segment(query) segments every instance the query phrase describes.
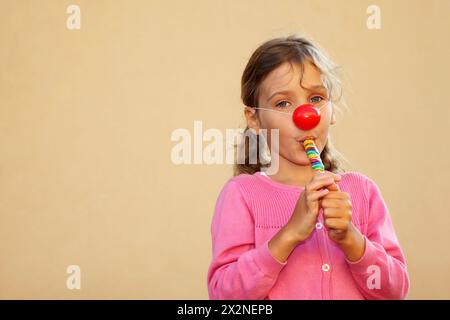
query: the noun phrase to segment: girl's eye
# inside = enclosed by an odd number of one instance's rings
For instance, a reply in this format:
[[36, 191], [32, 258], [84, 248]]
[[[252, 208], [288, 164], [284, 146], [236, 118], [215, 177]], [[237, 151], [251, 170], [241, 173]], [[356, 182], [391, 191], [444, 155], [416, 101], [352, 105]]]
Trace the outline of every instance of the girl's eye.
[[[325, 99], [320, 96], [315, 96], [311, 98], [311, 102], [314, 103], [319, 103], [323, 101]], [[318, 98], [320, 99], [317, 99]]]
[[277, 103], [276, 106], [280, 108], [284, 108], [288, 106], [285, 104], [289, 104], [289, 102], [285, 101], [281, 101]]

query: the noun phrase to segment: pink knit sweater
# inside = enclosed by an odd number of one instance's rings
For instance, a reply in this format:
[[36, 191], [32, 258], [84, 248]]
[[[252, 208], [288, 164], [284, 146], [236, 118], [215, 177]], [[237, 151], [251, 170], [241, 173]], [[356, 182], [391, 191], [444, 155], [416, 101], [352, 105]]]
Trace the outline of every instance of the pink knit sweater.
[[244, 174], [231, 178], [224, 186], [217, 200], [211, 226], [212, 242], [212, 260], [208, 270], [207, 278], [208, 290], [210, 299], [396, 299], [405, 299], [409, 288], [409, 280], [404, 257], [395, 233], [388, 210], [377, 185], [369, 177], [357, 172], [343, 173], [339, 186], [340, 190], [350, 193], [352, 205], [352, 223], [364, 234], [366, 244], [364, 254], [360, 260], [355, 262], [348, 261], [341, 250], [328, 236], [323, 223], [322, 209], [320, 209], [318, 221], [315, 229], [309, 238], [294, 249], [286, 262], [282, 263], [273, 257], [268, 247], [268, 242], [288, 221], [303, 188], [279, 183], [258, 172], [252, 175]]

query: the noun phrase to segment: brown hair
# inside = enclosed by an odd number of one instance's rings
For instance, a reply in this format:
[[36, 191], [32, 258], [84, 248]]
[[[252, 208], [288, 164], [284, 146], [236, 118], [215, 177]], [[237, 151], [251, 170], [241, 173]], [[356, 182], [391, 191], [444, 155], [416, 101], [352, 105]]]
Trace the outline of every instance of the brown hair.
[[[277, 38], [268, 41], [259, 46], [251, 56], [244, 70], [241, 81], [241, 98], [245, 106], [254, 107], [258, 107], [258, 102], [260, 85], [267, 75], [272, 71], [285, 62], [296, 62], [300, 63], [302, 71], [304, 70], [304, 61], [309, 60], [321, 71], [325, 85], [329, 91], [330, 99], [336, 106], [340, 103], [345, 107], [345, 103], [342, 98], [342, 92], [341, 83], [337, 72], [338, 68], [318, 46], [305, 38], [292, 35], [287, 37]], [[252, 174], [261, 170], [261, 168], [269, 165], [263, 165], [260, 160], [259, 149], [260, 151], [259, 139], [256, 139], [257, 143], [257, 160], [255, 164], [251, 164], [249, 160], [249, 140], [247, 136], [248, 126], [244, 130], [245, 137], [240, 147], [245, 151], [244, 163], [235, 162], [234, 169], [234, 175], [238, 175], [244, 173]], [[320, 156], [324, 165], [325, 170], [337, 173], [345, 171], [340, 160], [346, 160], [333, 146], [328, 136], [327, 142]]]

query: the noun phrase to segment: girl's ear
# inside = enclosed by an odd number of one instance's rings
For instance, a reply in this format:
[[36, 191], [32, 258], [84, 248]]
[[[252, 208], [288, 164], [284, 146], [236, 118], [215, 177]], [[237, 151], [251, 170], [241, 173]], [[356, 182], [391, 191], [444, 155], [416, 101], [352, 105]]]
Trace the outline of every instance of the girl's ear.
[[257, 114], [257, 110], [251, 107], [246, 106], [244, 112], [246, 119], [248, 128], [253, 128], [256, 132], [256, 134], [259, 134], [260, 124]]

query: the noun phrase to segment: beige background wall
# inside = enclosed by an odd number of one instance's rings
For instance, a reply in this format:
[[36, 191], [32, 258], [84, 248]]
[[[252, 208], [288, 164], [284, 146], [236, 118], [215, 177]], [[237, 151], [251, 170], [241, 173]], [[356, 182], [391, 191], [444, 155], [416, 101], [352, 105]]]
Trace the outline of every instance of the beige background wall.
[[[176, 143], [170, 140], [171, 131], [185, 127], [193, 134], [194, 120], [202, 120], [204, 129], [244, 128], [240, 98], [240, 77], [249, 56], [260, 43], [272, 37], [298, 33], [308, 35], [326, 49], [347, 74], [345, 92], [351, 110], [340, 115], [333, 132], [335, 144], [350, 161], [350, 169], [362, 172], [378, 182], [392, 215], [398, 236], [407, 258], [411, 279], [410, 298], [450, 298], [449, 170], [450, 154], [448, 147], [450, 104], [449, 90], [450, 70], [450, 0], [419, 1], [399, 0], [392, 1], [336, 0], [292, 1], [147, 1], [54, 0], [30, 1], [0, 0], [0, 298], [88, 298], [207, 299], [206, 274], [211, 257], [210, 222], [218, 192], [231, 174], [230, 165], [173, 165], [169, 154]], [[66, 285], [66, 267], [72, 263], [81, 267], [81, 290], [67, 290]], [[75, 3], [81, 7], [81, 30], [66, 29], [66, 7]], [[366, 28], [367, 8], [372, 3], [381, 7], [381, 31]]]

